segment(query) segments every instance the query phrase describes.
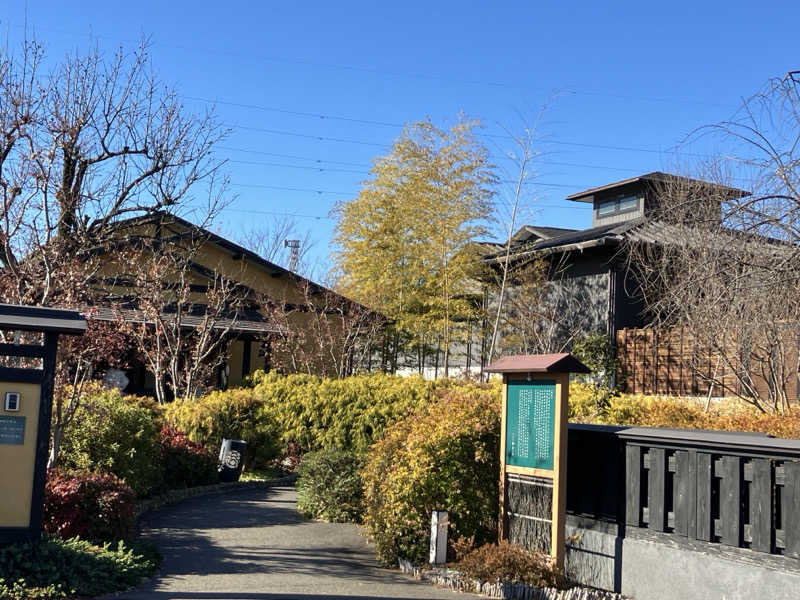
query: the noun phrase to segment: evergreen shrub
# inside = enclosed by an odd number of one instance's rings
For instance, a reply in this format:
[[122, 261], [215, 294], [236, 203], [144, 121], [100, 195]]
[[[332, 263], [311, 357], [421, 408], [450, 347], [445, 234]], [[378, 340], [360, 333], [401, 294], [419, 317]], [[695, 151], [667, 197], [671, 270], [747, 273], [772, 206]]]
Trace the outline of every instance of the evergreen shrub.
[[500, 404], [496, 386], [471, 385], [443, 391], [441, 399], [392, 426], [370, 451], [363, 475], [364, 487], [364, 525], [375, 544], [379, 559], [387, 565], [396, 563], [400, 556], [420, 563], [427, 559], [431, 510], [445, 510], [449, 512], [450, 536], [473, 537], [480, 544], [496, 540], [497, 533], [500, 420]]
[[333, 522], [359, 522], [361, 518], [363, 490], [360, 472], [364, 462], [360, 456], [336, 450], [320, 450], [305, 455], [300, 466], [297, 484], [299, 512], [308, 517]]
[[117, 389], [99, 390], [84, 397], [74, 416], [65, 429], [58, 459], [58, 467], [63, 471], [90, 471], [114, 474], [125, 482], [140, 496], [147, 496], [161, 487], [163, 479], [159, 428], [154, 420], [154, 412], [145, 402], [138, 398], [122, 395]]
[[494, 544], [488, 544], [466, 551], [459, 559], [453, 567], [468, 578], [488, 582], [524, 583], [541, 588], [566, 588], [567, 584], [563, 572], [555, 568], [550, 557], [541, 552], [531, 551], [504, 541]]

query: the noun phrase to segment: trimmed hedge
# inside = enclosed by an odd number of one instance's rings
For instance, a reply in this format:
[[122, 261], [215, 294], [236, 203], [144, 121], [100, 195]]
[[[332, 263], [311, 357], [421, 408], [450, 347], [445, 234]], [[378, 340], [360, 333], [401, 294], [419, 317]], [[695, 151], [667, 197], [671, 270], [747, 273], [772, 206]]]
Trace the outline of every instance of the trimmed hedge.
[[399, 557], [423, 563], [427, 557], [430, 517], [432, 510], [448, 510], [452, 536], [473, 537], [478, 544], [496, 540], [498, 509], [497, 481], [499, 472], [500, 404], [496, 387], [472, 385], [468, 392], [464, 389], [445, 391], [441, 399], [393, 426], [369, 453], [367, 465], [363, 473], [365, 504], [364, 525], [375, 544], [379, 559], [386, 565], [396, 564]]
[[298, 498], [298, 511], [305, 516], [330, 522], [359, 522], [361, 518], [363, 490], [360, 472], [364, 462], [360, 456], [335, 450], [320, 450], [305, 455], [300, 466], [297, 484]]
[[279, 426], [282, 443], [296, 442], [303, 452], [329, 448], [358, 453], [364, 453], [375, 440], [380, 439], [388, 426], [431, 401], [436, 384], [418, 377], [405, 378], [383, 374], [359, 375], [341, 379], [326, 379], [305, 375], [282, 376], [272, 373], [268, 374], [258, 373], [254, 380], [254, 393], [264, 404], [264, 410], [274, 417]]
[[273, 417], [264, 410], [264, 403], [251, 388], [236, 388], [228, 390], [212, 392], [201, 398], [177, 400], [167, 405], [165, 412], [166, 422], [186, 433], [190, 440], [203, 446], [211, 451], [218, 451], [223, 439], [241, 439], [248, 443], [245, 460], [246, 467], [263, 466], [280, 454], [279, 437]]
[[62, 474], [52, 469], [48, 474], [45, 490], [43, 524], [44, 530], [65, 539], [79, 536], [84, 539], [99, 543], [132, 538], [135, 524], [135, 492], [113, 474], [84, 473]]

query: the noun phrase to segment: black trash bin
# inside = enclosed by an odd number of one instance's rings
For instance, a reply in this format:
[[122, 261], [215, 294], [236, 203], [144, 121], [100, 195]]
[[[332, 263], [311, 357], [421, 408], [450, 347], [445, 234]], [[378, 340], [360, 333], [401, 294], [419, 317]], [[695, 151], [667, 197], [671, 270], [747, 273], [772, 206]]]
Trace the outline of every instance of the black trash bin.
[[239, 440], [223, 439], [220, 451], [218, 472], [220, 482], [234, 482], [239, 480], [242, 471], [245, 451], [247, 444], [245, 441]]

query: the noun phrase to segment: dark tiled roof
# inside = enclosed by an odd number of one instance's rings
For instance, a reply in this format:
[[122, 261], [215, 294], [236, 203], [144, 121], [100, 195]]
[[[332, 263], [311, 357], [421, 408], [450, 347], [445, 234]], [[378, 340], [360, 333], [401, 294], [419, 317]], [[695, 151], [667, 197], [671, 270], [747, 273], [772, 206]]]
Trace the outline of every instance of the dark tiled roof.
[[[230, 318], [218, 319], [212, 328], [219, 330], [229, 330], [237, 332], [260, 333], [285, 333], [285, 329], [259, 315], [255, 319], [252, 310], [242, 318]], [[146, 316], [141, 310], [126, 308], [116, 308], [101, 306], [92, 306], [82, 311], [88, 319], [109, 322], [115, 322], [122, 321], [127, 322], [152, 324], [152, 319]], [[204, 315], [185, 314], [181, 316], [181, 324], [190, 330], [202, 327], [205, 319]], [[167, 321], [175, 318], [174, 313], [164, 312], [160, 317]]]
[[[567, 250], [572, 246], [594, 242], [594, 245], [609, 244], [615, 244], [621, 242], [626, 233], [646, 222], [643, 217], [629, 221], [582, 230], [569, 230], [561, 235], [547, 239], [542, 239], [532, 243], [524, 244], [512, 249], [511, 258], [546, 250], [555, 251], [560, 249]], [[484, 257], [485, 260], [490, 262], [504, 255], [504, 252], [495, 252]]]
[[749, 192], [740, 189], [672, 174], [657, 171], [634, 177], [589, 189], [567, 196], [566, 200], [571, 200], [581, 202], [593, 202], [592, 196], [597, 193], [619, 188], [631, 184], [641, 182], [657, 182], [661, 183], [673, 181], [708, 186], [727, 193], [732, 197], [741, 197], [749, 195]]
[[159, 223], [163, 225], [175, 224], [190, 231], [198, 233], [206, 239], [236, 256], [244, 257], [270, 272], [272, 276], [288, 276], [298, 281], [306, 282], [315, 293], [331, 293], [342, 298], [354, 306], [358, 306], [377, 315], [378, 313], [361, 304], [334, 291], [265, 259], [256, 253], [223, 237], [173, 214], [160, 211], [115, 222], [115, 226], [121, 229], [128, 227], [153, 223]]
[[87, 326], [85, 319], [76, 311], [43, 307], [26, 306], [6, 304], [0, 304], [0, 328], [14, 330], [50, 332], [64, 334], [81, 334], [86, 330]]

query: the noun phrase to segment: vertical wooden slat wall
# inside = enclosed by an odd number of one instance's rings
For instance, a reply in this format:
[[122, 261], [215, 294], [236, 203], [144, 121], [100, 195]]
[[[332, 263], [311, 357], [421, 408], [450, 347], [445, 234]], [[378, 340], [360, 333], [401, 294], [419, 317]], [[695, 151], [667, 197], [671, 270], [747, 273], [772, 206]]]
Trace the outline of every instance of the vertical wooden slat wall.
[[[729, 366], [708, 348], [700, 348], [692, 335], [683, 328], [674, 328], [658, 332], [652, 329], [622, 329], [617, 332], [617, 349], [618, 371], [624, 384], [623, 388], [626, 393], [657, 394], [705, 395], [709, 393], [710, 382], [713, 378], [716, 382], [712, 391], [714, 397], [741, 392], [741, 385], [733, 370], [737, 367], [736, 360]], [[787, 336], [789, 366], [797, 366], [800, 361], [800, 350], [798, 341]], [[790, 401], [799, 400], [797, 377], [789, 377], [787, 387]], [[767, 393], [768, 382], [755, 375], [755, 387], [761, 392]]]

